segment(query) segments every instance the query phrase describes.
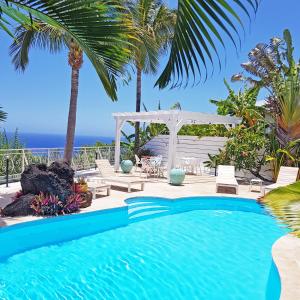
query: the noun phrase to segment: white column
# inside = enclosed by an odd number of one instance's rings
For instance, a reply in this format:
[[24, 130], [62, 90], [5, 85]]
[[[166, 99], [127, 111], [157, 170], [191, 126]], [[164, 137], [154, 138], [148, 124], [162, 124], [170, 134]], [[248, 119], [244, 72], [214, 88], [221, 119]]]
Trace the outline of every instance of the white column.
[[170, 178], [170, 172], [173, 167], [174, 167], [175, 163], [176, 156], [177, 140], [177, 134], [180, 129], [182, 126], [182, 122], [177, 120], [176, 120], [166, 123], [166, 124], [169, 130], [169, 137], [168, 156], [168, 160], [167, 175], [168, 181]]
[[120, 118], [116, 118], [115, 138], [115, 162], [114, 167], [115, 171], [117, 171], [119, 170], [120, 162], [120, 148], [121, 134], [121, 130], [124, 123], [124, 121], [119, 119]]

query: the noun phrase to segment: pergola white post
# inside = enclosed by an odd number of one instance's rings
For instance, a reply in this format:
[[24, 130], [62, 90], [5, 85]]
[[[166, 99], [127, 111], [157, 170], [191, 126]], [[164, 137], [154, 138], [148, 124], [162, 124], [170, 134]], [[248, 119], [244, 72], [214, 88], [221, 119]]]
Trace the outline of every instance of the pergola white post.
[[169, 137], [168, 156], [167, 175], [168, 181], [170, 178], [170, 172], [173, 167], [174, 167], [175, 163], [176, 156], [177, 140], [177, 134], [182, 126], [182, 120], [174, 120], [174, 119], [167, 122], [166, 123], [166, 124], [169, 130]]
[[116, 120], [115, 137], [115, 162], [114, 167], [115, 171], [117, 171], [119, 170], [120, 162], [120, 150], [121, 134], [121, 130], [124, 123], [124, 120], [121, 119], [117, 117]]

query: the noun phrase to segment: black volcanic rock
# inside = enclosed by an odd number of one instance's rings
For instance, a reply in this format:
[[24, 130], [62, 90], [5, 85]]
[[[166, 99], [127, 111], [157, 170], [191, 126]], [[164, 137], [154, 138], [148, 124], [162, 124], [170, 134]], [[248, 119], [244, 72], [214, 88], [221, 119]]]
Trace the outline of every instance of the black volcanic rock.
[[[27, 166], [25, 170], [21, 176], [21, 185], [23, 194], [31, 193], [37, 195], [41, 192], [45, 194], [49, 194], [58, 196], [61, 201], [65, 201], [72, 192], [72, 186], [73, 178], [70, 177], [72, 173], [74, 177], [74, 171], [65, 163], [57, 163], [59, 164], [51, 165], [53, 169], [47, 168], [46, 164], [34, 164]], [[69, 167], [72, 171], [68, 170]], [[54, 170], [54, 172], [49, 170]], [[59, 168], [61, 165], [61, 169]]]
[[73, 187], [74, 171], [67, 162], [54, 162], [48, 167], [44, 164], [32, 164], [27, 166], [21, 176], [21, 180], [20, 181], [23, 195], [5, 207], [1, 213], [6, 216], [21, 216], [32, 215], [33, 211], [30, 207], [32, 198], [42, 192], [46, 195], [56, 195], [64, 203], [73, 192], [72, 185]]
[[21, 196], [8, 205], [3, 209], [2, 208], [1, 215], [4, 216], [8, 216], [12, 217], [19, 216], [24, 216], [33, 215], [34, 211], [30, 206], [31, 206], [32, 199], [36, 196], [32, 194], [27, 194]]
[[63, 161], [55, 161], [48, 167], [48, 171], [49, 171], [57, 175], [60, 179], [61, 180], [65, 180], [65, 183], [69, 185], [70, 187], [73, 185], [74, 175], [74, 171], [67, 162]]

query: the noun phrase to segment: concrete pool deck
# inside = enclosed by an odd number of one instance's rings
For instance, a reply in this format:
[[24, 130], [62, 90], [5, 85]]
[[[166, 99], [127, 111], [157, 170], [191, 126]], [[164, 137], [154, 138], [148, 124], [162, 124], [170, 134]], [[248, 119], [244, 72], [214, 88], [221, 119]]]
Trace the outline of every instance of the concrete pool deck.
[[[105, 191], [102, 192], [104, 196], [94, 199], [91, 206], [81, 210], [80, 213], [126, 206], [125, 200], [132, 197], [149, 196], [163, 197], [172, 199], [173, 198], [195, 196], [224, 196], [235, 197], [235, 194], [230, 194], [216, 193], [215, 177], [207, 175], [199, 176], [191, 175], [187, 175], [183, 185], [179, 186], [173, 186], [167, 183], [167, 179], [163, 178], [149, 178], [147, 184], [146, 182], [144, 192], [133, 188], [131, 193], [127, 192], [126, 188], [122, 188], [112, 187], [110, 196], [105, 196]], [[21, 189], [20, 182], [10, 183], [8, 188], [3, 185], [0, 185], [0, 207], [2, 208], [12, 201], [12, 197]], [[261, 195], [260, 192], [249, 192], [249, 185], [240, 185], [238, 197], [245, 198], [249, 198], [254, 200]], [[2, 222], [6, 223], [3, 225], [11, 225], [32, 220], [39, 219], [39, 217], [30, 216], [26, 217], [16, 217], [12, 218], [10, 217], [2, 218]]]
[[[91, 206], [80, 211], [79, 213], [83, 213], [88, 212], [113, 208], [126, 206], [125, 200], [132, 197], [147, 196], [163, 197], [171, 199], [180, 197], [199, 196], [225, 196], [234, 197], [237, 195], [231, 194], [216, 193], [215, 177], [207, 175], [199, 176], [187, 175], [183, 186], [173, 186], [168, 184], [166, 179], [160, 179], [152, 178], [146, 183], [144, 191], [135, 190], [133, 189], [131, 193], [127, 193], [126, 189], [118, 189], [113, 187], [110, 196], [101, 197], [94, 199]], [[272, 253], [280, 274], [282, 286], [281, 300], [293, 300], [300, 299], [300, 239], [288, 235], [277, 240], [272, 249]], [[19, 182], [9, 184], [8, 188], [2, 185], [0, 187], [0, 207], [2, 208], [12, 201], [12, 197], [21, 188]], [[7, 226], [19, 223], [40, 219], [42, 217], [27, 216], [29, 217], [0, 218], [0, 226]], [[238, 197], [256, 200], [261, 194], [258, 192], [253, 192], [249, 191], [249, 185], [242, 183], [239, 187], [239, 192]], [[103, 195], [106, 195], [104, 190]]]

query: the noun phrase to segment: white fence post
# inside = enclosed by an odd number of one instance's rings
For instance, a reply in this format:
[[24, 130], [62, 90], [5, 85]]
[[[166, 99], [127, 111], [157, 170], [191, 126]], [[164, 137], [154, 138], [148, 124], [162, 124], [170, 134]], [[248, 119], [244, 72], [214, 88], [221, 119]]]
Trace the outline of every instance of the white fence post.
[[25, 151], [26, 150], [22, 149], [22, 157], [21, 170], [22, 174], [23, 173], [25, 169]]

